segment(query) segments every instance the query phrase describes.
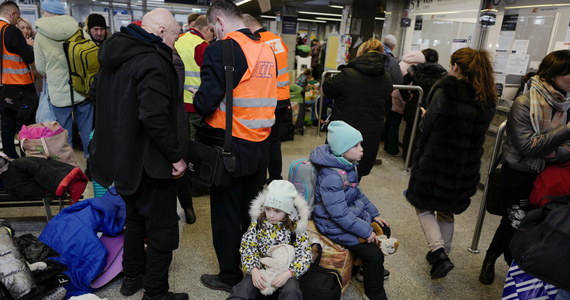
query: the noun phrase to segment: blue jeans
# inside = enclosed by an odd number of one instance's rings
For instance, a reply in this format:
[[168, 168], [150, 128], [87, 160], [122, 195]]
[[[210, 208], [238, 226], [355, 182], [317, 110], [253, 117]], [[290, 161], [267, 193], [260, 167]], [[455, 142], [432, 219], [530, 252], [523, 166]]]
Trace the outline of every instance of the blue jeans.
[[[94, 111], [92, 102], [86, 101], [73, 106], [76, 123], [77, 121], [78, 128], [84, 151], [84, 157], [89, 158], [89, 152], [88, 148], [89, 142], [89, 136], [93, 128], [93, 115]], [[68, 131], [68, 143], [72, 146], [72, 126], [73, 122], [72, 115], [72, 107], [57, 107], [52, 105], [53, 111], [57, 120], [63, 128]]]
[[570, 300], [570, 292], [559, 288], [559, 290], [556, 296], [555, 300]]

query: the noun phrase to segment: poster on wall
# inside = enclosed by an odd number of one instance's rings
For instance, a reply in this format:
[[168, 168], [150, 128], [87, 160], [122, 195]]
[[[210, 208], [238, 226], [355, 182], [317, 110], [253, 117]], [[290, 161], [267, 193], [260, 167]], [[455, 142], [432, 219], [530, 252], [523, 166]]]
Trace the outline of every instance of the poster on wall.
[[468, 40], [466, 39], [453, 39], [452, 44], [451, 53], [453, 53], [459, 49], [468, 47]]
[[297, 19], [296, 17], [288, 16], [283, 16], [282, 27], [282, 34], [290, 34], [294, 35], [297, 34]]

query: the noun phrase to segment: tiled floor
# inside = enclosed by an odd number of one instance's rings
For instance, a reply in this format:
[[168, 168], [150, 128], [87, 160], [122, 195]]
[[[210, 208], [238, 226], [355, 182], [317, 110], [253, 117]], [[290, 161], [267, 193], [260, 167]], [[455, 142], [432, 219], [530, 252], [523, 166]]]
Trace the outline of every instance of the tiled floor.
[[[403, 165], [402, 158], [381, 155], [384, 164], [374, 167], [371, 174], [363, 179], [361, 185], [365, 193], [378, 207], [385, 218], [391, 223], [393, 236], [402, 241], [398, 252], [386, 259], [385, 267], [391, 271], [391, 277], [384, 283], [389, 299], [499, 299], [507, 269], [505, 262], [498, 260], [496, 270], [497, 278], [493, 284], [488, 286], [478, 283], [478, 277], [484, 254], [475, 254], [466, 251], [471, 243], [480, 201], [480, 192], [474, 196], [470, 208], [462, 214], [457, 216], [453, 248], [450, 257], [456, 267], [443, 279], [431, 280], [429, 274], [429, 266], [425, 259], [425, 255], [428, 250], [424, 237], [413, 208], [402, 196], [402, 192], [407, 186], [409, 174], [402, 171]], [[211, 239], [208, 195], [194, 199], [194, 206], [197, 216], [197, 223], [189, 225], [180, 222], [181, 241], [178, 249], [175, 253], [170, 272], [170, 282], [171, 290], [179, 292], [187, 292], [191, 299], [224, 299], [229, 295], [224, 292], [210, 290], [201, 285], [198, 277], [203, 273], [217, 273], [217, 265]], [[3, 208], [0, 217], [10, 218], [19, 235], [28, 232], [39, 233], [45, 224], [43, 208]], [[325, 133], [317, 138], [315, 128], [306, 128], [304, 136], [295, 135], [295, 140], [282, 143], [285, 177], [289, 163], [296, 159], [306, 157], [315, 146], [324, 143]], [[499, 221], [498, 217], [487, 215], [479, 245], [483, 253], [490, 242], [493, 233]], [[124, 299], [118, 292], [121, 281], [119, 277], [96, 293], [100, 298], [115, 299]], [[362, 284], [353, 281], [343, 300], [362, 299]], [[126, 299], [140, 299], [143, 293], [140, 292]], [[92, 195], [91, 189], [85, 193], [86, 199]], [[30, 219], [21, 216], [37, 216]]]

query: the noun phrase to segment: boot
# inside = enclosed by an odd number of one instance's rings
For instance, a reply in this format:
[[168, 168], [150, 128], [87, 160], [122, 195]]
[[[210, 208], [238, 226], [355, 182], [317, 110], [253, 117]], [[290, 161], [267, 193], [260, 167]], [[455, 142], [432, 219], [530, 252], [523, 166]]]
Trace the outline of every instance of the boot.
[[432, 256], [432, 268], [430, 272], [431, 276], [431, 279], [435, 279], [445, 277], [454, 267], [453, 263], [451, 262], [449, 258], [446, 254], [443, 248], [440, 248], [435, 251], [433, 251]]
[[489, 285], [493, 283], [495, 275], [495, 262], [498, 256], [488, 251], [487, 252], [485, 258], [483, 262], [480, 274], [479, 279], [480, 282], [486, 285]]
[[187, 224], [191, 224], [195, 223], [196, 219], [196, 216], [193, 207], [189, 207], [191, 208], [185, 208], [183, 209], [185, 217], [185, 220]]

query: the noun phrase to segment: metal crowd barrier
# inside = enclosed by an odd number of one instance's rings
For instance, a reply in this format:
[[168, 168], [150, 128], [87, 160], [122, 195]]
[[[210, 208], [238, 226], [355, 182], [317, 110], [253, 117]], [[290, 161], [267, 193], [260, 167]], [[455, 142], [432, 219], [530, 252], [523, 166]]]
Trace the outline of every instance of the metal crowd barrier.
[[[406, 154], [404, 165], [404, 171], [409, 171], [409, 166], [413, 148], [412, 146], [415, 140], [416, 134], [417, 129], [419, 121], [420, 113], [421, 110], [418, 108], [416, 111], [414, 118], [413, 126], [408, 146], [408, 150]], [[419, 86], [407, 85], [393, 85], [393, 89], [408, 90], [413, 90], [419, 92], [418, 105], [424, 102], [423, 97], [424, 93], [423, 89]]]
[[[317, 136], [320, 137], [321, 130], [321, 126], [322, 126], [320, 123], [321, 119], [321, 115], [323, 107], [324, 97], [323, 88], [323, 84], [325, 80], [325, 76], [328, 74], [332, 74], [332, 76], [341, 72], [337, 70], [327, 70], [322, 73], [321, 77], [321, 81], [319, 89], [320, 102], [317, 98], [318, 103], [319, 101], [319, 108], [316, 112], [316, 116], [318, 121], [317, 132]], [[316, 106], [315, 104], [315, 108], [316, 110]]]
[[498, 129], [495, 143], [487, 172], [487, 176], [482, 197], [478, 216], [473, 237], [472, 242], [470, 247], [468, 247], [468, 251], [475, 254], [479, 253], [478, 246], [479, 241], [486, 212], [486, 200], [488, 192], [489, 180], [489, 176], [497, 159], [499, 158], [501, 151], [501, 147], [506, 127], [506, 121], [504, 121], [499, 127]]

